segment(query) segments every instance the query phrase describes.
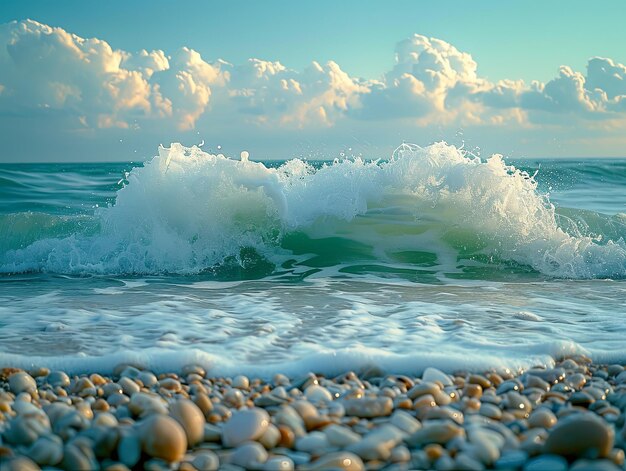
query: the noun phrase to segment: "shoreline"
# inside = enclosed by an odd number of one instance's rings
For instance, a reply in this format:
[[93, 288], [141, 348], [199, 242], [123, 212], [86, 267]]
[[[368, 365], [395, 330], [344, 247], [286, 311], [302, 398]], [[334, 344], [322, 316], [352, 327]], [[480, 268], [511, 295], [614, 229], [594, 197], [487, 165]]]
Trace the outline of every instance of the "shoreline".
[[420, 377], [383, 374], [374, 370], [360, 376], [351, 371], [330, 379], [310, 373], [292, 378], [277, 373], [270, 381], [243, 376], [211, 377], [201, 366], [189, 365], [174, 373], [155, 374], [129, 365], [118, 365], [109, 377], [94, 373], [69, 377], [65, 372], [36, 368], [26, 371], [13, 368], [0, 369], [0, 467], [3, 471], [47, 468], [71, 470], [179, 469], [184, 471], [222, 469], [302, 470], [331, 469], [417, 469], [612, 470], [623, 469], [626, 443], [626, 371], [622, 365], [595, 364], [582, 355], [561, 359], [551, 368], [532, 368], [519, 374], [500, 369], [482, 372], [460, 372], [450, 375], [429, 366]]

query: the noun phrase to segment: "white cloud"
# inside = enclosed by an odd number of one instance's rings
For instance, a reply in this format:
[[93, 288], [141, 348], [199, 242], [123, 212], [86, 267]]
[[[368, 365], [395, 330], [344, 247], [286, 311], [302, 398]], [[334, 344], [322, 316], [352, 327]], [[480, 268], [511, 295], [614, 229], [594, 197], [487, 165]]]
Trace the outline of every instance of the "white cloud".
[[368, 80], [352, 77], [333, 61], [322, 64], [314, 62], [302, 71], [292, 70], [279, 62], [254, 59], [235, 65], [220, 60], [210, 62], [188, 46], [174, 52], [140, 50], [136, 53], [113, 49], [105, 40], [81, 38], [62, 29], [27, 20], [0, 25], [0, 114], [20, 116], [63, 116], [76, 129], [124, 128], [193, 130], [204, 117], [231, 124], [233, 134], [243, 125], [269, 133], [288, 133], [294, 130], [325, 129], [352, 124], [360, 129], [376, 129], [377, 122], [397, 120], [407, 126], [449, 126], [501, 127], [511, 122], [531, 129], [537, 123], [551, 122], [567, 128], [575, 119], [598, 123], [626, 120], [626, 67], [607, 58], [591, 57], [585, 74], [562, 65], [556, 78], [545, 83], [502, 80], [494, 83], [480, 76], [478, 65], [471, 55], [442, 40], [415, 35], [397, 43], [395, 65], [379, 80]]

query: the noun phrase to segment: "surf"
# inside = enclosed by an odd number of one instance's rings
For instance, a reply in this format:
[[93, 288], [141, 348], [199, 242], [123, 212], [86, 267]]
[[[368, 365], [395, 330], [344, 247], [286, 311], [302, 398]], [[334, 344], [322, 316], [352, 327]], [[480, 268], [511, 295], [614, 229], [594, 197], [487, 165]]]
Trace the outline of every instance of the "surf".
[[65, 216], [20, 212], [2, 216], [3, 235], [0, 250], [0, 272], [6, 274], [38, 272], [80, 275], [194, 275], [210, 273], [230, 278], [324, 271], [331, 275], [409, 276], [420, 281], [422, 275], [434, 282], [443, 277], [482, 276], [496, 272], [534, 273], [542, 276], [573, 279], [626, 277], [626, 218], [570, 208], [557, 208], [538, 187], [537, 177], [507, 164], [499, 154], [484, 160], [460, 148], [441, 142], [423, 148], [403, 143], [388, 160], [341, 159], [318, 166], [297, 158], [274, 167], [247, 159], [237, 160], [179, 144], [159, 148], [158, 156], [130, 170], [110, 205], [96, 208], [93, 213]]

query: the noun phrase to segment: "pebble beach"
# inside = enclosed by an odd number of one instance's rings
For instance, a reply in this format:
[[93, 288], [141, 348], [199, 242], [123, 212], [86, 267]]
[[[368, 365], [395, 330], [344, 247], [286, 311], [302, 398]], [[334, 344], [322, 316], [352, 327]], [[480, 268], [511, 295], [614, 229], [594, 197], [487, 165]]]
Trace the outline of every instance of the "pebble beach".
[[582, 355], [557, 362], [552, 368], [536, 367], [523, 371], [456, 372], [450, 375], [431, 367], [418, 377], [384, 374], [375, 370], [345, 373], [332, 379], [310, 373], [293, 379], [278, 373], [268, 380], [240, 376], [214, 377], [199, 365], [188, 365], [177, 373], [157, 374], [133, 365], [117, 365], [112, 375], [88, 374], [74, 376], [40, 367], [28, 371], [4, 367], [0, 377], [0, 467], [3, 471], [48, 469], [121, 471], [131, 469], [164, 470], [326, 470], [402, 470], [425, 469], [448, 470], [624, 470], [626, 399], [626, 371], [622, 365], [598, 365]]

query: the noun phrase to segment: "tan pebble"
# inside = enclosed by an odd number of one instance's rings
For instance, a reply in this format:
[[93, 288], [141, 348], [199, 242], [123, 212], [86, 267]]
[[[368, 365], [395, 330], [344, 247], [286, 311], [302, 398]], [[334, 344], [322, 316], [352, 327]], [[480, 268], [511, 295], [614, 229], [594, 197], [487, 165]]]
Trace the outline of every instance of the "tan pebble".
[[29, 371], [29, 374], [34, 378], [42, 377], [47, 376], [50, 372], [51, 371], [47, 368], [43, 367], [39, 367]]
[[545, 392], [550, 391], [550, 383], [536, 376], [532, 375], [528, 375], [526, 378], [525, 383], [526, 388], [538, 388]]
[[204, 434], [205, 419], [201, 410], [191, 401], [187, 399], [180, 399], [170, 405], [170, 415], [179, 422], [185, 431], [189, 446], [193, 446], [202, 441]]
[[487, 379], [491, 382], [493, 386], [497, 387], [503, 382], [503, 378], [498, 374], [494, 372], [493, 372], [486, 374]]
[[479, 409], [479, 414], [494, 420], [500, 420], [502, 417], [502, 413], [501, 409], [497, 406], [490, 403], [486, 403], [482, 402]]
[[9, 387], [12, 393], [17, 394], [24, 392], [30, 393], [34, 393], [37, 389], [37, 385], [35, 379], [25, 372], [19, 372], [13, 374], [9, 376], [8, 381]]
[[96, 389], [94, 384], [92, 383], [90, 379], [86, 377], [82, 377], [77, 380], [74, 384], [71, 389], [73, 393], [79, 393], [87, 389], [91, 389], [94, 390]]
[[347, 415], [365, 418], [370, 418], [390, 415], [393, 409], [393, 401], [387, 397], [376, 397], [372, 398], [350, 399], [342, 401]]
[[301, 468], [304, 470], [313, 471], [319, 471], [332, 469], [346, 471], [361, 471], [365, 469], [365, 467], [361, 459], [352, 453], [341, 451], [343, 452], [338, 452], [332, 453], [322, 456], [313, 462]]
[[566, 379], [566, 383], [571, 387], [576, 390], [580, 390], [586, 383], [587, 381], [584, 375], [579, 373], [575, 373], [577, 374], [569, 375]]
[[94, 426], [109, 427], [117, 427], [118, 421], [116, 417], [112, 414], [108, 412], [99, 412], [95, 417], [92, 423]]
[[307, 400], [299, 400], [294, 402], [293, 402], [292, 406], [300, 416], [304, 420], [306, 425], [306, 421], [319, 416], [319, 413], [316, 407]]
[[243, 406], [245, 402], [245, 399], [243, 394], [240, 390], [236, 389], [229, 389], [224, 396], [224, 402], [230, 406], [237, 408], [239, 408]]
[[94, 373], [89, 376], [90, 381], [96, 386], [101, 386], [107, 383], [107, 380], [100, 375]]
[[142, 417], [148, 415], [158, 413], [163, 414], [167, 414], [168, 410], [166, 404], [161, 397], [152, 393], [140, 392], [133, 395], [128, 404], [129, 410], [136, 416]]
[[135, 393], [140, 392], [140, 387], [135, 381], [128, 377], [123, 377], [119, 379], [117, 384], [121, 387], [124, 394], [130, 397]]
[[156, 385], [158, 381], [156, 377], [152, 372], [148, 371], [142, 371], [137, 375], [136, 379], [140, 381], [146, 388], [151, 388]]
[[436, 383], [428, 382], [424, 382], [415, 385], [407, 392], [407, 396], [411, 399], [414, 400], [418, 397], [428, 394], [435, 397], [435, 394], [441, 392], [441, 387]]
[[479, 385], [484, 389], [491, 387], [491, 381], [488, 380], [485, 376], [473, 374], [474, 375], [470, 375], [467, 382], [471, 384], [474, 384]]
[[213, 409], [213, 403], [206, 394], [197, 394], [193, 399], [194, 403], [199, 407], [205, 417], [207, 417]]
[[427, 395], [418, 396], [415, 400], [413, 404], [413, 409], [417, 409], [425, 407], [434, 407], [438, 404], [435, 401], [434, 397], [430, 394], [425, 394]]
[[397, 397], [394, 401], [394, 409], [402, 409], [409, 410], [413, 408], [413, 403], [408, 397], [404, 397], [400, 396], [401, 397]]
[[333, 396], [325, 387], [317, 385], [308, 386], [304, 392], [305, 397], [310, 401], [315, 403], [324, 402], [328, 402], [333, 400]]
[[280, 441], [281, 437], [281, 433], [275, 425], [270, 423], [267, 429], [263, 434], [258, 440], [266, 449], [270, 450], [276, 447]]
[[608, 458], [616, 465], [622, 467], [624, 466], [625, 458], [625, 454], [624, 450], [617, 448], [613, 448], [609, 454]]
[[65, 372], [61, 371], [54, 371], [49, 373], [46, 378], [46, 382], [55, 388], [60, 387], [66, 387], [70, 385], [70, 378]]
[[482, 387], [478, 384], [471, 383], [467, 383], [463, 390], [463, 395], [467, 397], [471, 397], [480, 398], [482, 395], [483, 391]]
[[182, 368], [181, 373], [184, 377], [190, 374], [196, 374], [204, 378], [206, 376], [206, 372], [204, 368], [198, 365], [187, 365]]
[[222, 443], [227, 447], [234, 447], [248, 440], [255, 440], [264, 434], [270, 423], [270, 419], [268, 413], [262, 409], [254, 408], [252, 409], [236, 411], [229, 420], [225, 422], [222, 431]]
[[290, 449], [294, 447], [295, 441], [295, 435], [292, 429], [285, 425], [279, 425], [278, 428], [280, 435], [279, 446]]
[[108, 404], [104, 399], [100, 398], [96, 400], [92, 406], [92, 409], [95, 411], [105, 412], [109, 410], [110, 408], [109, 404]]
[[528, 419], [528, 425], [533, 428], [540, 427], [546, 429], [552, 428], [557, 422], [557, 419], [553, 412], [548, 409], [544, 407], [541, 407], [532, 412]]
[[11, 403], [10, 403], [7, 401], [0, 401], [0, 412], [7, 413], [11, 412]]
[[546, 452], [573, 458], [588, 456], [604, 458], [608, 456], [613, 446], [614, 432], [612, 427], [591, 413], [578, 413], [561, 420], [552, 429], [545, 444]]
[[479, 411], [482, 404], [480, 400], [476, 398], [468, 397], [464, 398], [461, 403], [463, 408], [463, 410], [467, 413], [477, 412]]
[[238, 375], [233, 378], [232, 385], [235, 388], [246, 390], [248, 390], [250, 386], [249, 378], [243, 375]]
[[409, 413], [405, 411], [400, 410], [396, 410], [390, 418], [389, 423], [397, 427], [405, 433], [410, 435], [414, 433], [422, 427], [421, 423], [414, 417]]
[[232, 416], [232, 412], [229, 408], [222, 404], [218, 403], [214, 405], [214, 413], [216, 413], [220, 415], [222, 421], [226, 421], [227, 420]]
[[216, 413], [210, 413], [206, 418], [207, 422], [212, 424], [216, 424], [217, 423], [222, 422], [222, 416]]
[[158, 384], [160, 388], [173, 392], [177, 392], [181, 390], [181, 383], [177, 380], [172, 378], [167, 378], [160, 380]]
[[438, 444], [435, 443], [424, 446], [424, 450], [429, 460], [434, 461], [438, 460], [444, 454], [444, 450], [442, 446]]
[[185, 432], [178, 422], [170, 417], [158, 414], [154, 414], [141, 422], [139, 427], [142, 446], [143, 451], [150, 456], [162, 459], [169, 462], [179, 461], [184, 454], [187, 448], [187, 441]]

